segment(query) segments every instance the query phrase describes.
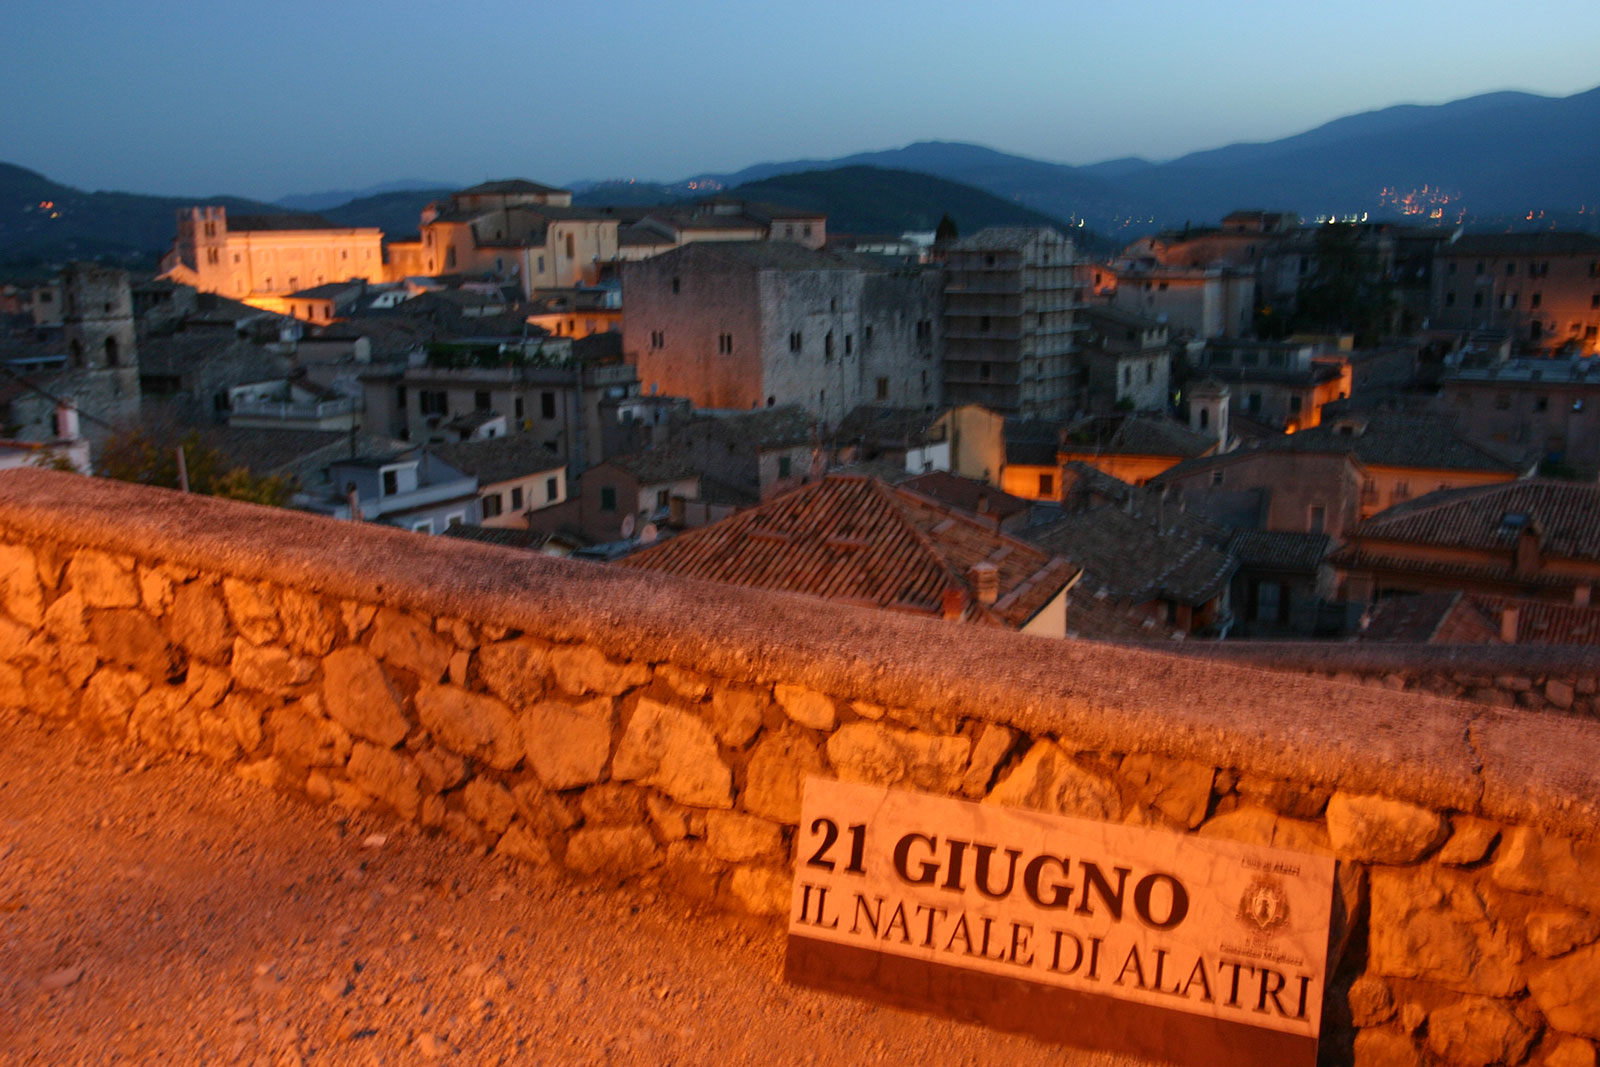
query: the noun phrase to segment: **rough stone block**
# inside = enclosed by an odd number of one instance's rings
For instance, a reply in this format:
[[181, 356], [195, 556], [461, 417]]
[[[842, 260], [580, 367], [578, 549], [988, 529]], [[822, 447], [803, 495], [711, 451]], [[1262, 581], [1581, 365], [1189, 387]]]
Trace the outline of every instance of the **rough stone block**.
[[263, 741], [263, 709], [259, 696], [231, 693], [224, 700], [221, 707], [222, 717], [226, 720], [241, 748], [247, 753], [252, 753]]
[[281, 761], [273, 757], [268, 757], [263, 759], [238, 765], [237, 772], [240, 778], [274, 789], [284, 789], [293, 788], [297, 784], [292, 773]]
[[347, 774], [356, 785], [386, 803], [405, 818], [412, 819], [417, 816], [421, 801], [420, 772], [412, 760], [387, 748], [361, 741], [354, 744], [347, 767]]
[[1574, 949], [1600, 940], [1600, 917], [1576, 909], [1559, 908], [1533, 912], [1526, 920], [1525, 933], [1530, 946], [1540, 957], [1553, 958], [1561, 956]]
[[104, 659], [139, 671], [153, 681], [168, 678], [178, 669], [178, 658], [155, 622], [145, 611], [137, 609], [108, 609], [94, 612], [89, 617], [89, 628], [92, 641]]
[[197, 662], [191, 661], [188, 665], [184, 683], [184, 687], [189, 699], [200, 709], [208, 709], [216, 707], [227, 693], [231, 685], [231, 676], [228, 671]]
[[501, 836], [496, 848], [498, 854], [538, 866], [545, 866], [551, 863], [553, 858], [548, 843], [537, 835], [525, 824], [519, 821], [511, 824]]
[[374, 619], [377, 610], [376, 606], [353, 601], [340, 601], [340, 618], [349, 640], [354, 641], [359, 639]]
[[524, 745], [515, 718], [505, 704], [497, 699], [451, 686], [423, 684], [413, 699], [419, 720], [437, 741], [453, 751], [501, 770], [511, 769], [522, 759]]
[[781, 826], [755, 816], [733, 811], [712, 811], [706, 815], [706, 841], [709, 854], [718, 859], [738, 863], [764, 858], [781, 856], [783, 848]]
[[1454, 866], [1469, 866], [1484, 860], [1500, 835], [1500, 829], [1497, 825], [1474, 817], [1457, 815], [1451, 820], [1452, 828], [1451, 836], [1440, 849], [1437, 858], [1441, 863]]
[[1441, 869], [1424, 868], [1413, 870], [1375, 869], [1371, 876], [1371, 906], [1369, 924], [1369, 966], [1380, 975], [1428, 980], [1455, 990], [1495, 997], [1510, 997], [1520, 992], [1526, 984], [1512, 931], [1488, 912], [1470, 877]]
[[721, 743], [732, 748], [741, 748], [753, 738], [761, 727], [764, 712], [770, 702], [763, 693], [733, 688], [717, 689], [713, 695], [708, 717], [713, 731]]
[[1381, 977], [1371, 974], [1363, 974], [1352, 983], [1347, 998], [1353, 1025], [1359, 1028], [1369, 1028], [1379, 1026], [1395, 1016], [1396, 1009], [1390, 984]]
[[511, 792], [520, 814], [535, 832], [546, 839], [552, 839], [570, 829], [578, 823], [579, 815], [567, 801], [555, 794], [548, 791], [534, 781], [525, 781], [512, 786]]
[[272, 710], [267, 717], [267, 732], [274, 754], [289, 761], [309, 767], [326, 766], [342, 766], [349, 758], [352, 742], [350, 736], [344, 729], [321, 713], [320, 702], [312, 697]]
[[197, 712], [190, 706], [182, 686], [156, 685], [144, 693], [134, 706], [129, 719], [129, 737], [154, 749], [196, 753], [200, 748], [200, 726]]
[[429, 745], [418, 752], [415, 758], [427, 786], [434, 792], [442, 792], [458, 785], [465, 779], [467, 771], [465, 761], [459, 756], [437, 745]]
[[643, 825], [646, 820], [646, 806], [644, 793], [636, 787], [613, 783], [604, 783], [585, 790], [579, 800], [579, 806], [588, 825]]
[[1385, 864], [1407, 864], [1422, 859], [1449, 835], [1449, 824], [1441, 814], [1415, 805], [1374, 795], [1362, 795], [1337, 792], [1331, 798], [1325, 810], [1329, 837], [1335, 853], [1348, 859]]
[[674, 893], [692, 900], [706, 902], [715, 901], [725, 870], [723, 865], [709, 857], [698, 842], [679, 840], [668, 845], [661, 873], [663, 885]]
[[213, 583], [196, 581], [177, 587], [172, 596], [172, 606], [165, 619], [168, 630], [174, 641], [194, 656], [214, 662], [224, 662], [232, 649], [234, 632], [221, 596]]
[[449, 637], [459, 649], [470, 651], [477, 648], [480, 642], [477, 633], [471, 624], [464, 620], [456, 618], [441, 617], [435, 620], [435, 631]]
[[283, 638], [295, 651], [314, 656], [326, 655], [333, 647], [337, 636], [334, 616], [318, 598], [291, 588], [278, 591], [278, 611], [283, 631]]
[[1326, 855], [1332, 851], [1327, 833], [1319, 824], [1287, 817], [1261, 807], [1242, 806], [1231, 811], [1214, 816], [1198, 829], [1199, 836]]
[[1543, 1060], [1543, 1067], [1596, 1067], [1597, 1061], [1595, 1049], [1592, 1043], [1578, 1038], [1552, 1034], [1547, 1037], [1545, 1044], [1549, 1049]]
[[567, 692], [576, 695], [595, 693], [606, 696], [616, 696], [649, 681], [651, 671], [648, 665], [640, 663], [614, 663], [593, 647], [581, 645], [554, 648], [549, 654], [550, 663], [558, 685]]
[[255, 644], [263, 644], [275, 641], [281, 637], [282, 629], [277, 612], [277, 600], [269, 586], [225, 577], [222, 586], [228, 613], [239, 633]]
[[93, 608], [134, 608], [141, 604], [141, 594], [132, 560], [93, 550], [80, 550], [73, 555], [67, 566], [67, 582], [82, 598], [86, 606]]
[[1209, 808], [1215, 771], [1212, 766], [1150, 754], [1130, 754], [1124, 758], [1119, 769], [1122, 775], [1133, 787], [1140, 800], [1181, 825], [1194, 829], [1203, 822]]
[[539, 702], [550, 673], [548, 649], [531, 639], [522, 638], [485, 644], [477, 650], [476, 657], [478, 675], [490, 692], [514, 709], [525, 709]]
[[140, 592], [140, 606], [146, 611], [157, 617], [163, 616], [172, 605], [175, 587], [174, 581], [164, 568], [157, 566], [141, 565], [136, 568], [136, 577]]
[[959, 736], [950, 737], [897, 728], [875, 722], [854, 722], [841, 727], [825, 742], [828, 757], [841, 780], [881, 785], [906, 785], [938, 793], [951, 793], [959, 788], [971, 751], [970, 739]]
[[87, 643], [90, 639], [87, 620], [87, 604], [76, 589], [71, 589], [56, 598], [45, 611], [43, 622], [46, 631], [58, 641], [79, 644]]
[[44, 615], [44, 598], [35, 555], [31, 550], [18, 545], [0, 544], [0, 604], [11, 617], [28, 627], [37, 627], [42, 624]]
[[410, 724], [403, 711], [401, 694], [373, 654], [362, 646], [349, 646], [330, 653], [323, 660], [323, 698], [329, 715], [353, 734], [387, 747], [397, 745], [410, 732]]
[[998, 724], [984, 724], [972, 751], [967, 770], [962, 779], [960, 790], [962, 794], [970, 798], [980, 798], [989, 791], [999, 765], [1009, 753], [1019, 735], [1014, 729]]
[[779, 732], [766, 735], [755, 747], [747, 764], [745, 788], [740, 798], [741, 806], [747, 811], [784, 824], [795, 825], [799, 822], [805, 776], [826, 774], [826, 765], [819, 746], [807, 735], [791, 727]]
[[691, 809], [672, 800], [652, 792], [646, 796], [646, 811], [652, 829], [657, 839], [663, 842], [677, 841], [689, 836]]
[[678, 697], [692, 702], [701, 700], [710, 689], [710, 684], [704, 677], [671, 664], [662, 664], [656, 667], [655, 676]]
[[436, 633], [428, 623], [411, 615], [387, 608], [380, 608], [375, 618], [369, 643], [372, 653], [387, 665], [414, 674], [423, 684], [436, 683], [444, 676], [455, 649], [452, 642]]
[[1035, 742], [1019, 763], [1010, 770], [994, 788], [984, 802], [1085, 818], [1115, 821], [1122, 817], [1124, 809], [1119, 793], [1114, 784], [1079, 765], [1053, 741], [1041, 740]]
[[1594, 875], [1600, 868], [1600, 844], [1583, 843], [1518, 826], [1507, 832], [1490, 869], [1495, 883], [1509, 890], [1546, 896], [1589, 912], [1600, 913], [1600, 879]]
[[496, 782], [481, 777], [477, 777], [470, 781], [462, 792], [462, 805], [467, 815], [483, 826], [489, 832], [497, 835], [505, 832], [517, 813], [517, 805], [509, 790]]
[[530, 766], [543, 784], [552, 789], [565, 789], [597, 782], [603, 776], [615, 727], [615, 716], [612, 698], [600, 697], [577, 706], [555, 701], [536, 703], [520, 718], [521, 738]]
[[634, 827], [587, 828], [575, 831], [568, 843], [563, 862], [568, 868], [582, 875], [593, 877], [608, 877], [619, 881], [660, 865], [663, 857], [646, 829]]
[[1528, 982], [1533, 1001], [1544, 1014], [1551, 1027], [1564, 1033], [1581, 1035], [1588, 1038], [1600, 1038], [1600, 944], [1593, 944], [1575, 951], [1542, 967], [1534, 967]]
[[1321, 815], [1330, 797], [1330, 791], [1323, 788], [1279, 780], [1244, 776], [1239, 779], [1236, 787], [1240, 796], [1246, 800], [1292, 818], [1313, 819]]
[[[82, 703], [84, 715], [91, 724], [120, 737], [126, 730], [131, 712], [138, 699], [150, 688], [151, 683], [140, 673], [104, 666], [88, 680]], [[33, 675], [28, 676], [31, 688]]]
[[1544, 686], [1544, 697], [1553, 706], [1562, 710], [1568, 710], [1572, 708], [1575, 694], [1573, 686], [1568, 682], [1557, 679], [1549, 679]]
[[647, 698], [641, 698], [626, 728], [613, 760], [612, 774], [615, 779], [636, 781], [656, 788], [683, 803], [699, 807], [727, 808], [732, 806], [732, 776], [730, 768], [721, 761], [715, 738], [705, 723], [690, 714]]
[[275, 645], [254, 645], [241, 636], [235, 640], [232, 656], [231, 673], [235, 682], [242, 687], [270, 693], [277, 693], [309, 682], [315, 674], [315, 662], [309, 658], [292, 654], [287, 648]]
[[1385, 1029], [1361, 1030], [1355, 1037], [1353, 1051], [1353, 1067], [1423, 1067], [1422, 1054], [1410, 1037], [1403, 1033]]
[[790, 902], [791, 879], [787, 871], [768, 867], [740, 867], [733, 870], [729, 883], [730, 894], [745, 910], [757, 915], [782, 915], [787, 913]]
[[823, 731], [832, 731], [838, 722], [836, 705], [826, 695], [798, 685], [779, 684], [774, 687], [774, 697], [790, 719], [802, 726]]
[[1426, 1042], [1429, 1049], [1450, 1063], [1483, 1067], [1493, 1064], [1518, 1064], [1526, 1055], [1535, 1034], [1504, 1001], [1471, 997], [1435, 1010], [1429, 1016]]

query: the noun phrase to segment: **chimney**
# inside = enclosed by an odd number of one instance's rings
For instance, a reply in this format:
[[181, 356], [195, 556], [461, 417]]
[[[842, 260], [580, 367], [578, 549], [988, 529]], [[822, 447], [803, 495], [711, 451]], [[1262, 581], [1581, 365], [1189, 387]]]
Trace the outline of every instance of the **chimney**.
[[1573, 606], [1579, 608], [1586, 608], [1590, 606], [1592, 593], [1592, 586], [1585, 584], [1581, 584], [1574, 587], [1573, 592]]
[[989, 513], [989, 499], [987, 493], [980, 493], [977, 500], [976, 511], [980, 515]]
[[956, 621], [961, 618], [965, 608], [966, 596], [958, 587], [951, 586], [944, 589], [941, 599], [941, 615], [947, 621]]
[[1519, 625], [1519, 609], [1515, 607], [1507, 607], [1501, 610], [1500, 627], [1500, 637], [1506, 644], [1516, 644]]
[[992, 605], [997, 601], [999, 592], [998, 569], [995, 564], [986, 561], [975, 564], [968, 574], [978, 602], [985, 605]]
[[1540, 553], [1542, 538], [1542, 527], [1537, 518], [1531, 516], [1519, 532], [1515, 548], [1514, 567], [1515, 574], [1520, 577], [1529, 577], [1540, 571]]

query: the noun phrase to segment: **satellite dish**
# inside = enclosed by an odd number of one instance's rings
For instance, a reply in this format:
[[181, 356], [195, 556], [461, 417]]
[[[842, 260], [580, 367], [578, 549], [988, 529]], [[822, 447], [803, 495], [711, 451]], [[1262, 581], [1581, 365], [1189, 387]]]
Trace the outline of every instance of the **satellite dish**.
[[659, 528], [655, 523], [651, 522], [646, 524], [639, 533], [639, 542], [644, 545], [653, 544], [657, 539], [659, 535]]
[[622, 538], [628, 538], [632, 536], [634, 532], [636, 524], [636, 517], [631, 513], [623, 517], [620, 530]]

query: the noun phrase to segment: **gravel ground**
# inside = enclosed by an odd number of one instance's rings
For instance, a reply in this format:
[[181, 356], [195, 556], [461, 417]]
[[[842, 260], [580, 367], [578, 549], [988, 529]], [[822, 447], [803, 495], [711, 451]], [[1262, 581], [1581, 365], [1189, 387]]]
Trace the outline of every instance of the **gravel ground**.
[[595, 888], [501, 860], [386, 819], [308, 806], [188, 760], [161, 757], [0, 710], [0, 1064], [82, 1064], [495, 1064], [562, 1065], [899, 1064], [1139, 1067], [1127, 1058], [1075, 1053], [1022, 1038], [787, 986], [781, 981], [782, 931], [775, 925], [737, 919], [648, 891]]

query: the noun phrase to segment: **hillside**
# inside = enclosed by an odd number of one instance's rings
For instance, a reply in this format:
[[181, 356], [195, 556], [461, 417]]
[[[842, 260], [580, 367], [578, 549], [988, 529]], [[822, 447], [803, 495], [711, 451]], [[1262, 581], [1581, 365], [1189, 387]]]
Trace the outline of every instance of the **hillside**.
[[282, 209], [237, 197], [160, 197], [114, 192], [85, 192], [53, 181], [37, 173], [12, 164], [0, 163], [0, 263], [45, 265], [70, 259], [107, 257], [136, 266], [149, 266], [169, 248], [175, 235], [175, 213], [179, 208], [199, 204], [219, 204], [238, 212], [270, 212]]
[[450, 189], [394, 191], [360, 198], [319, 212], [322, 217], [344, 226], [381, 228], [387, 237], [397, 238], [418, 233], [422, 209], [429, 203], [449, 195]]
[[934, 230], [945, 213], [955, 221], [961, 233], [971, 233], [988, 226], [1052, 226], [1082, 237], [1079, 230], [1045, 214], [999, 198], [975, 188], [923, 174], [861, 166], [780, 175], [739, 185], [727, 195], [828, 212], [828, 229], [834, 233], [892, 233]]

